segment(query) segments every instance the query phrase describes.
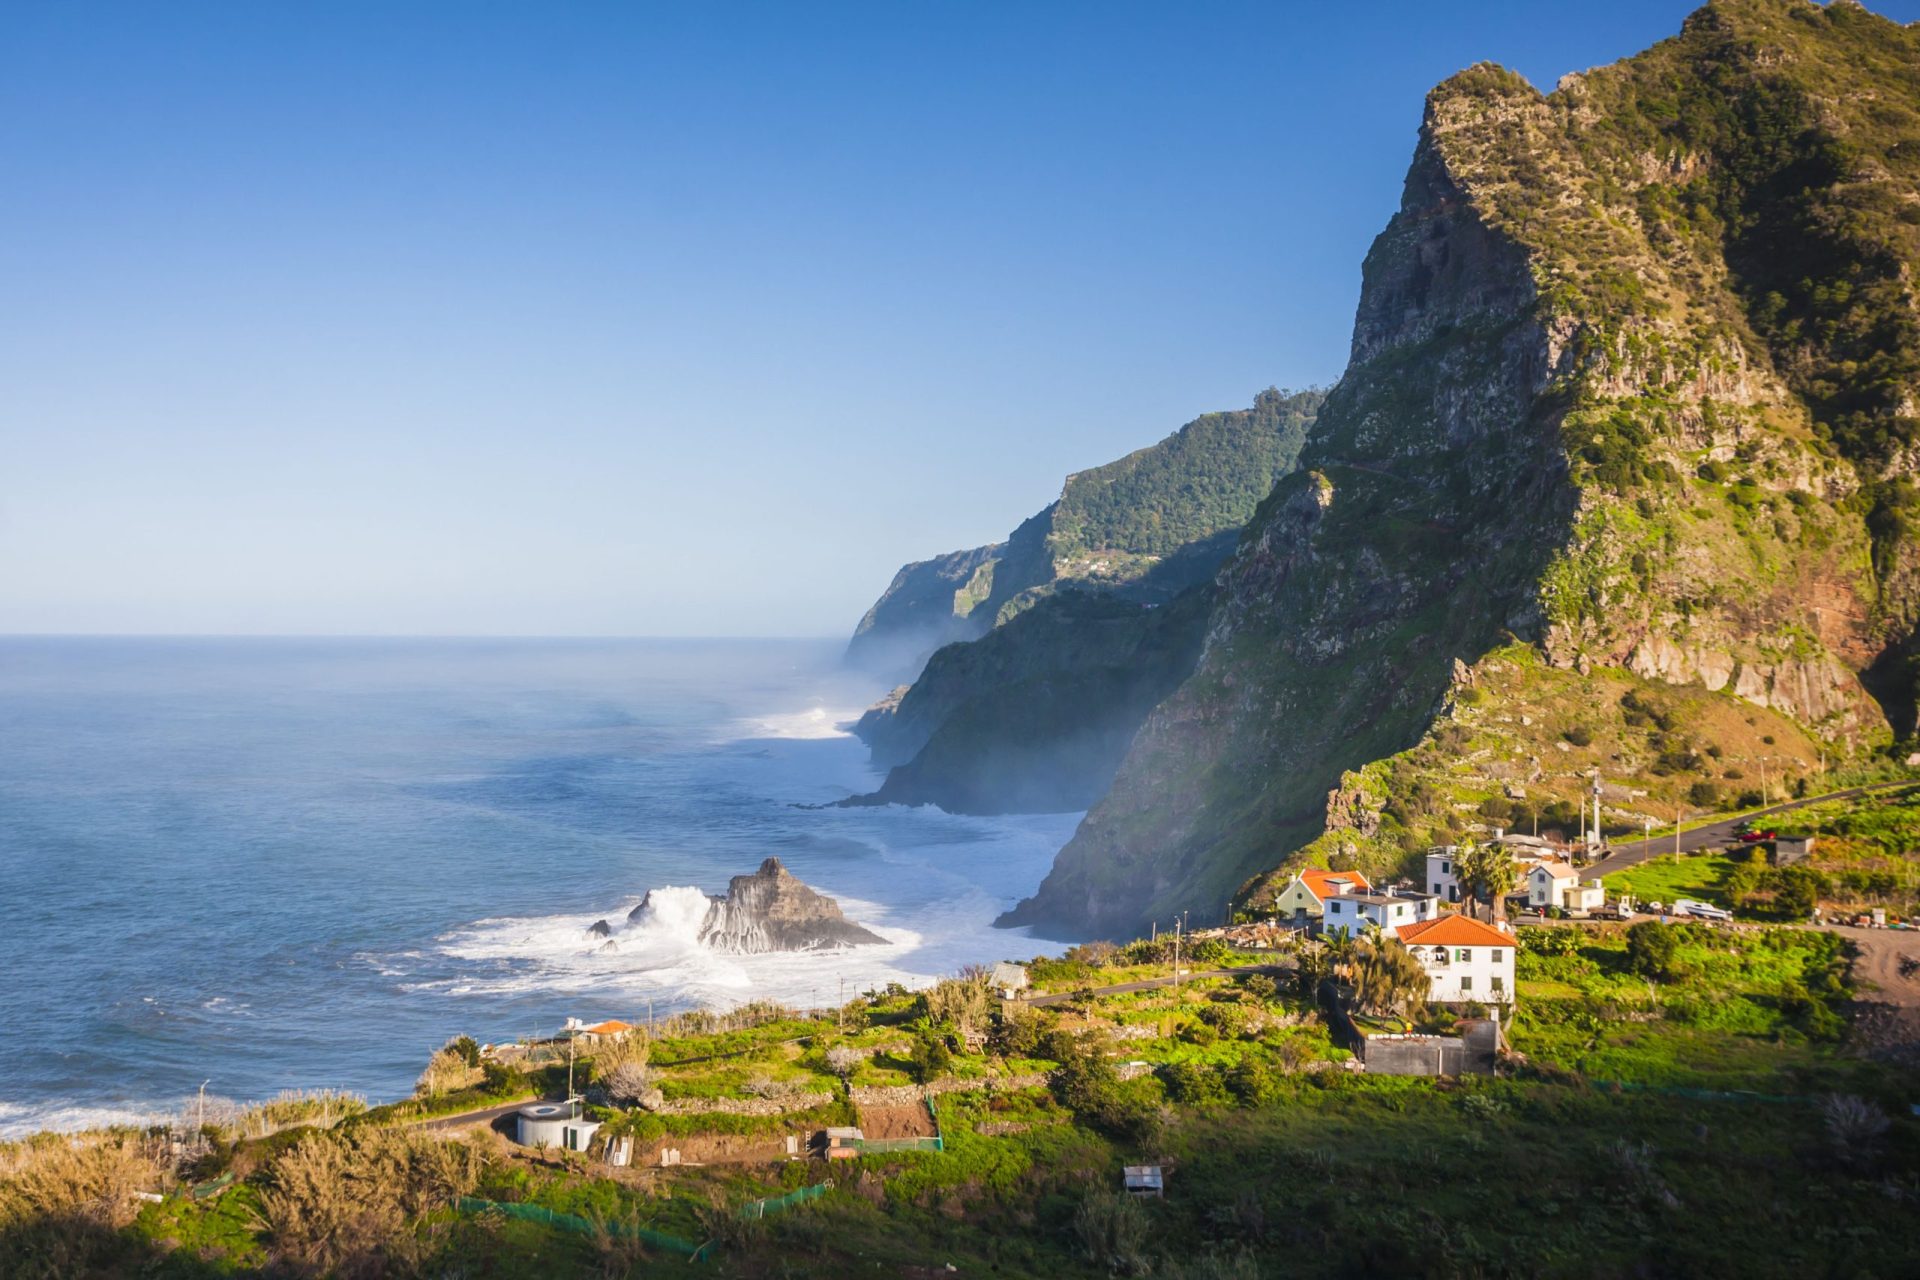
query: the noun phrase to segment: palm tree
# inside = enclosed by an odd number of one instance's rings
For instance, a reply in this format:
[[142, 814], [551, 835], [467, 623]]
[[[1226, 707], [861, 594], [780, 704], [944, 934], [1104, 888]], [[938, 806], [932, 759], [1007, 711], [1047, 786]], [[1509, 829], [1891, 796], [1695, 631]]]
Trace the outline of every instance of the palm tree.
[[1492, 919], [1504, 919], [1504, 898], [1515, 888], [1515, 873], [1512, 858], [1504, 847], [1496, 844], [1482, 844], [1469, 840], [1458, 846], [1455, 858], [1463, 899], [1470, 902], [1485, 902], [1490, 905]]
[[1423, 1005], [1431, 987], [1425, 968], [1398, 938], [1376, 933], [1370, 935], [1355, 948], [1354, 958], [1349, 967], [1356, 1003], [1371, 1013], [1406, 1015]]

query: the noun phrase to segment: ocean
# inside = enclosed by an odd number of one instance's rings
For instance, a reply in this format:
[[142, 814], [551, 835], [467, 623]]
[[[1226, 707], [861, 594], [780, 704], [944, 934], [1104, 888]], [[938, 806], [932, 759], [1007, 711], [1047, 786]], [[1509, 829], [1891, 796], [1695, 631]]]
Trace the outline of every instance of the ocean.
[[[1039, 884], [1077, 815], [964, 818], [928, 808], [812, 808], [879, 782], [845, 724], [883, 690], [840, 666], [838, 641], [0, 638], [0, 1135], [170, 1115], [205, 1082], [209, 1096], [256, 1101], [289, 1089], [341, 1088], [381, 1101], [406, 1095], [430, 1051], [456, 1033], [491, 1042], [554, 1032], [570, 1015], [592, 1020], [770, 999], [811, 1007], [890, 982], [924, 983], [964, 964], [1059, 950], [989, 921]], [[699, 947], [690, 893], [659, 894], [658, 909], [630, 927], [626, 915], [650, 889], [718, 891], [772, 854], [889, 944], [833, 953], [730, 958]], [[602, 917], [618, 928], [612, 949], [586, 931]]]

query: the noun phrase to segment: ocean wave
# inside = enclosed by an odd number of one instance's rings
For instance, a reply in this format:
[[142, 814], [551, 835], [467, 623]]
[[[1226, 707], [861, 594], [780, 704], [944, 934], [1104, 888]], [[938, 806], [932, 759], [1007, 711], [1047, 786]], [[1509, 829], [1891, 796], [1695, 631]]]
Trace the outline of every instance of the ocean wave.
[[62, 1102], [27, 1104], [0, 1101], [0, 1139], [16, 1139], [40, 1132], [76, 1132], [120, 1126], [144, 1127], [163, 1122], [180, 1113], [181, 1103], [176, 1100], [169, 1103], [127, 1103], [93, 1106]]
[[[743, 955], [715, 951], [700, 942], [698, 934], [710, 900], [700, 888], [665, 885], [642, 899], [628, 898], [615, 910], [480, 920], [441, 936], [439, 949], [461, 972], [403, 985], [402, 990], [457, 996], [505, 996], [541, 993], [594, 998], [601, 1004], [649, 998], [669, 1007], [727, 1008], [762, 999], [807, 1006], [838, 996], [842, 986], [853, 992], [894, 982], [913, 987], [930, 984], [938, 975], [914, 971], [903, 962], [923, 943], [919, 931], [880, 923], [885, 911], [878, 904], [843, 898], [848, 914], [887, 941], [881, 946]], [[604, 919], [611, 935], [601, 938], [589, 930]], [[628, 919], [642, 900], [646, 909]]]
[[817, 740], [851, 737], [851, 724], [863, 713], [861, 708], [830, 709], [821, 704], [804, 710], [744, 718], [734, 723], [732, 737], [743, 740], [769, 739], [792, 740]]

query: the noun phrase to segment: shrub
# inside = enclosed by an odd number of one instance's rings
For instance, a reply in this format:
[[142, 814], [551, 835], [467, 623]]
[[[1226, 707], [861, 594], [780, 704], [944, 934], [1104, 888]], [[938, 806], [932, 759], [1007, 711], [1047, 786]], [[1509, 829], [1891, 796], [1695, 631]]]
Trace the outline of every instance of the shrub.
[[1863, 1165], [1873, 1161], [1891, 1124], [1884, 1111], [1871, 1101], [1852, 1095], [1830, 1095], [1820, 1104], [1824, 1126], [1837, 1159], [1846, 1164]]
[[1585, 747], [1590, 746], [1593, 740], [1593, 733], [1586, 725], [1573, 725], [1563, 730], [1562, 737], [1575, 747]]
[[1250, 1056], [1243, 1059], [1227, 1072], [1225, 1084], [1236, 1100], [1247, 1107], [1261, 1105], [1271, 1100], [1279, 1091], [1274, 1073], [1264, 1061]]
[[1088, 1192], [1076, 1210], [1073, 1219], [1073, 1229], [1088, 1262], [1113, 1274], [1135, 1276], [1148, 1274], [1151, 1266], [1145, 1247], [1151, 1226], [1144, 1208], [1130, 1196], [1122, 1192], [1097, 1189]]
[[1196, 1108], [1210, 1108], [1224, 1106], [1229, 1102], [1228, 1092], [1218, 1072], [1203, 1063], [1188, 1061], [1173, 1064], [1166, 1069], [1166, 1080], [1169, 1094], [1177, 1101]]
[[479, 1045], [471, 1036], [462, 1035], [448, 1042], [446, 1047], [458, 1056], [468, 1067], [480, 1067], [480, 1054]]
[[1718, 786], [1710, 781], [1701, 780], [1693, 783], [1688, 790], [1688, 802], [1698, 808], [1716, 809], [1720, 801], [1720, 791]]
[[456, 1039], [434, 1053], [416, 1083], [415, 1092], [417, 1096], [433, 1098], [465, 1088], [480, 1082], [484, 1075], [475, 1063], [470, 1063], [456, 1045], [460, 1043]]
[[479, 1180], [483, 1161], [478, 1147], [406, 1130], [363, 1130], [351, 1135], [315, 1134], [296, 1144], [274, 1164], [270, 1181], [260, 1194], [260, 1214], [279, 1260], [322, 1273], [367, 1273], [405, 1269], [419, 1262], [421, 1243], [407, 1224], [471, 1191]]
[[1675, 929], [1653, 921], [1640, 921], [1627, 929], [1626, 966], [1629, 971], [1649, 978], [1665, 980], [1676, 976], [1679, 968], [1675, 957], [1681, 938]]
[[929, 1030], [915, 1037], [908, 1059], [914, 1079], [922, 1083], [927, 1083], [947, 1073], [952, 1068], [952, 1053], [944, 1034]]

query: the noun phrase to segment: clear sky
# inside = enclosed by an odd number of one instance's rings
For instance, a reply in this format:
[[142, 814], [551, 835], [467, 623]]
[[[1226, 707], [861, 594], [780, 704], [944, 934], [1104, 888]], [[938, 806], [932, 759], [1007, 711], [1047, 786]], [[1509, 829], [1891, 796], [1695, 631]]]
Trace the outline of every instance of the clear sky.
[[[844, 634], [902, 560], [996, 539], [1053, 496], [1063, 475], [1149, 443], [1202, 411], [1245, 406], [1259, 388], [1332, 382], [1343, 366], [1362, 253], [1395, 206], [1428, 86], [1480, 58], [1505, 62], [1541, 85], [1673, 34], [1691, 5], [1681, 2], [985, 4], [196, 3], [6, 4], [0, 20], [0, 631], [544, 634]], [[1882, 1], [1890, 17], [1920, 19], [1920, 0]]]

